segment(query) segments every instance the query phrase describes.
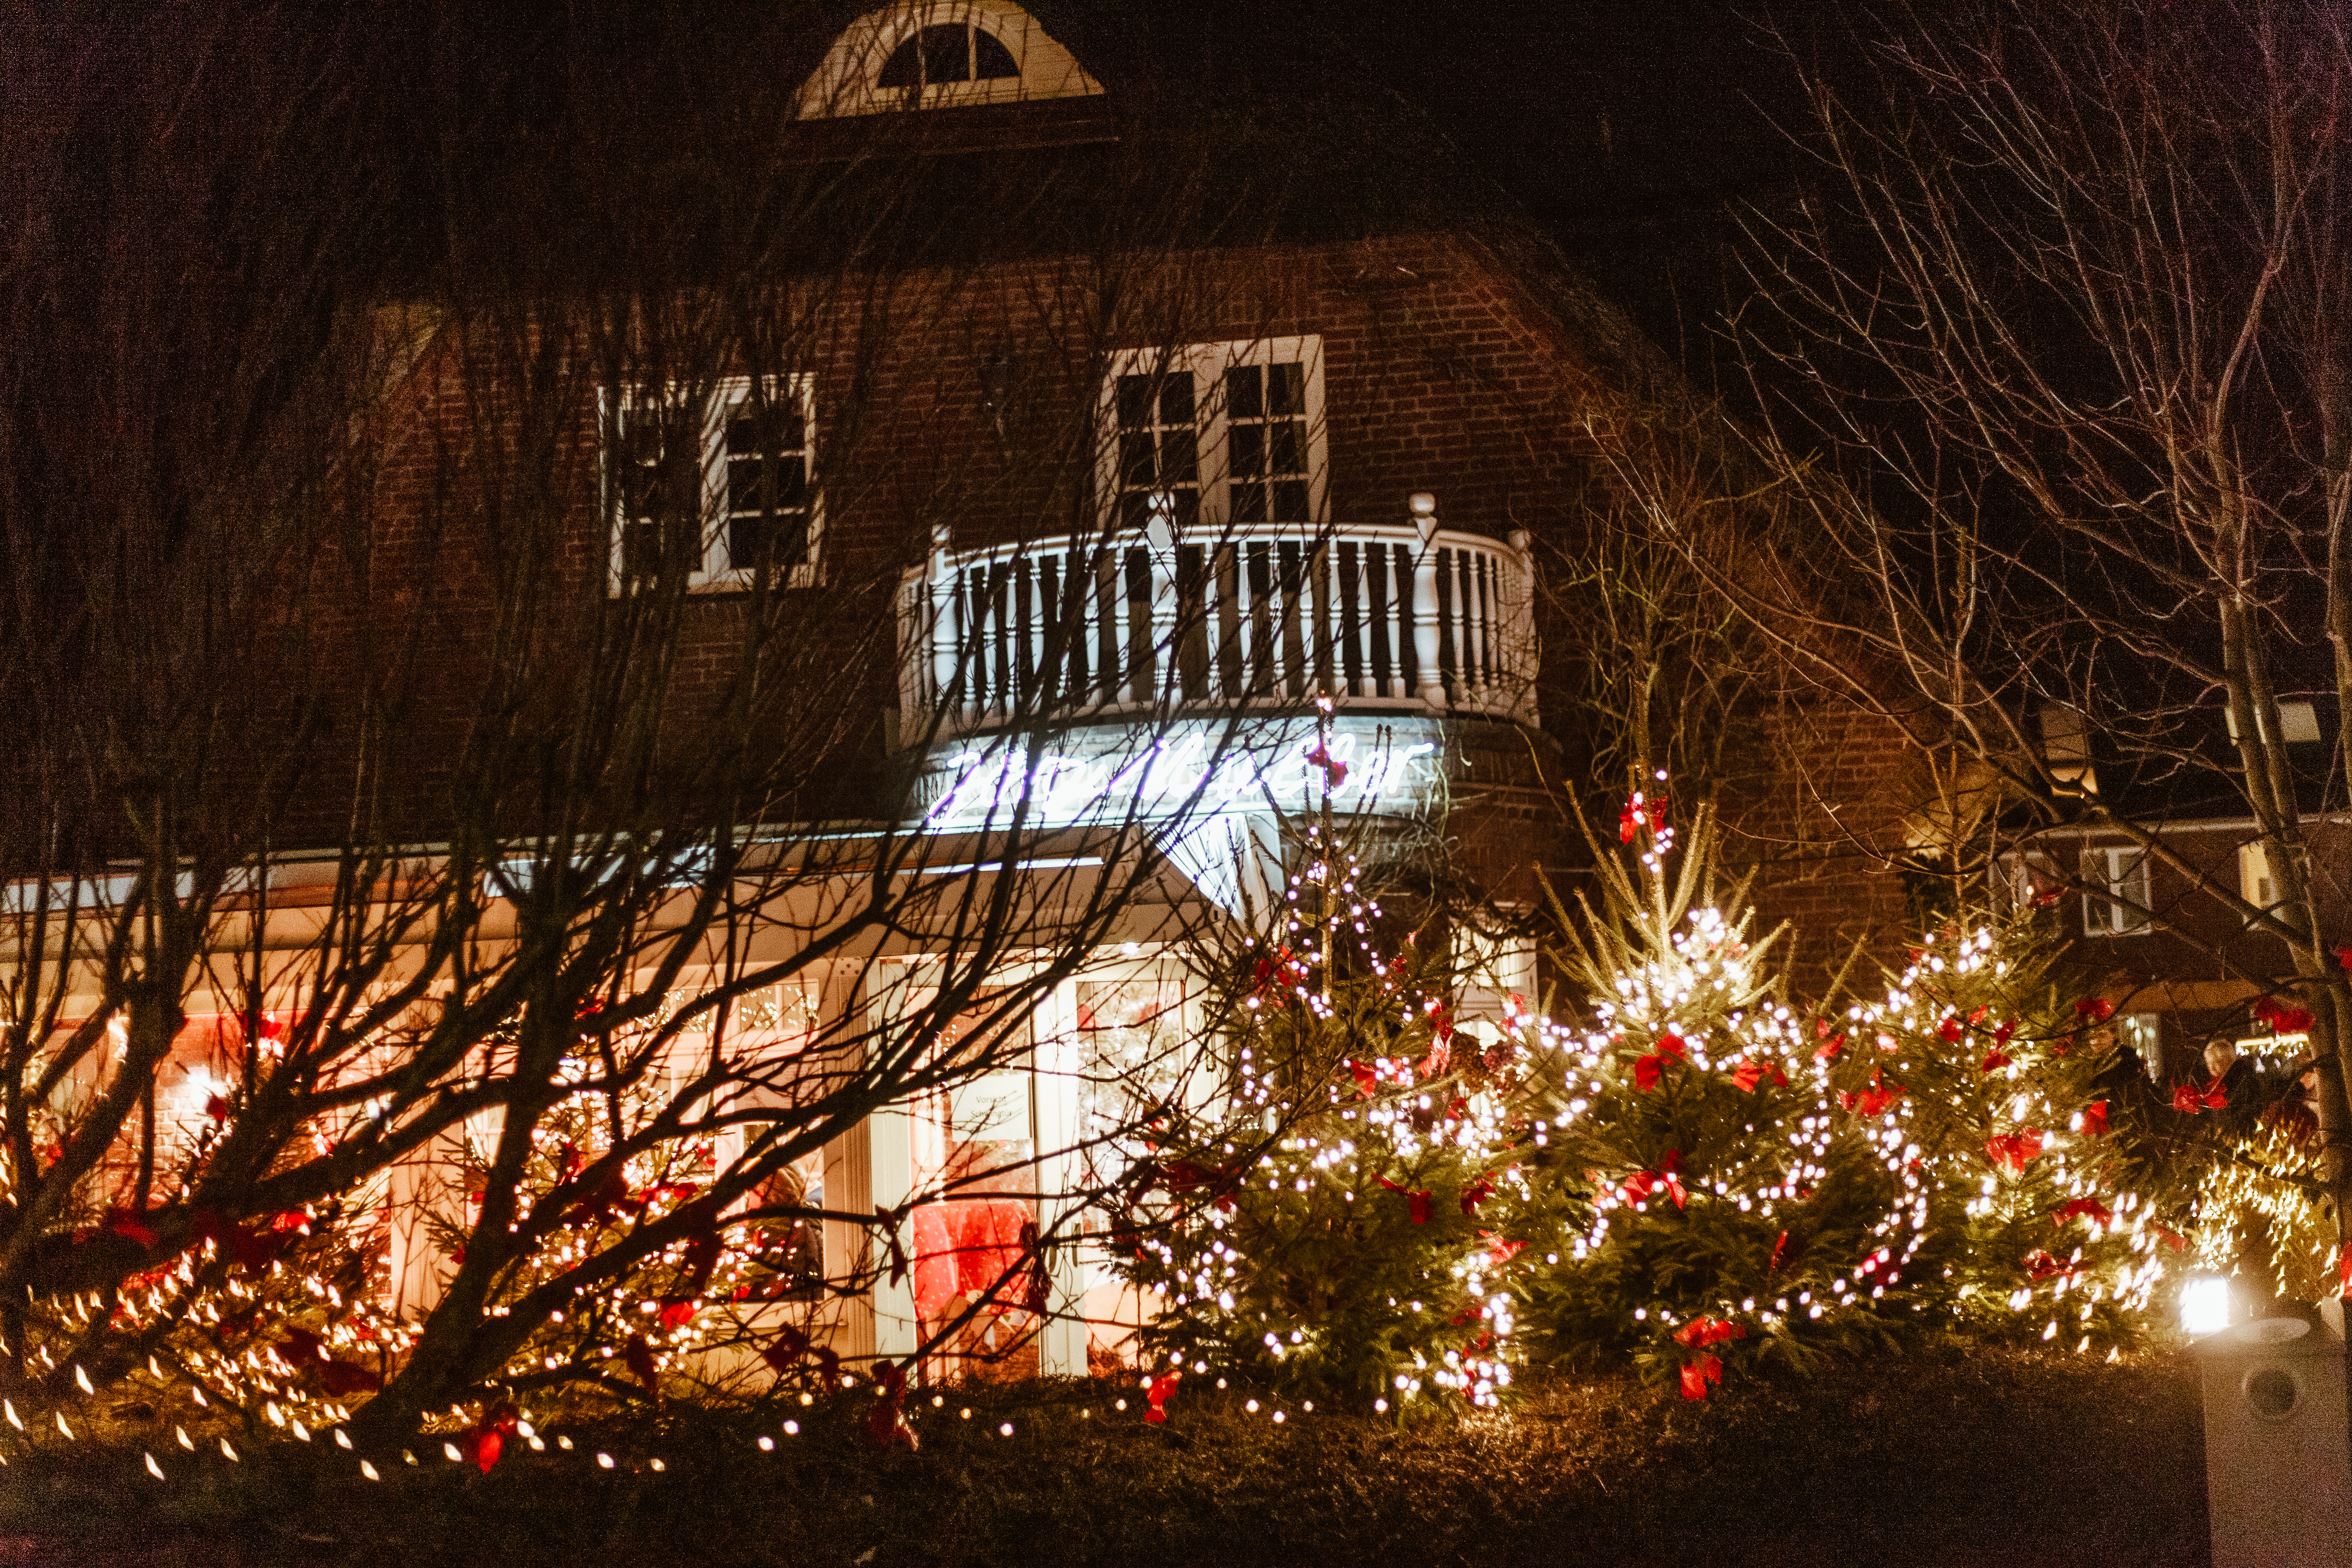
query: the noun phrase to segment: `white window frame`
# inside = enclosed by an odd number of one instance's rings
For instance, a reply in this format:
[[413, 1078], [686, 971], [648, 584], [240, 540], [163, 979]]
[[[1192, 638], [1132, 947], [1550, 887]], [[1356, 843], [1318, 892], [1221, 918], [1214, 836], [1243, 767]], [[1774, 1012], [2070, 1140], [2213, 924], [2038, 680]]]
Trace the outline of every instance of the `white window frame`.
[[[729, 552], [727, 430], [737, 412], [751, 403], [755, 381], [750, 376], [730, 376], [709, 382], [701, 422], [700, 485], [701, 565], [688, 575], [688, 591], [698, 594], [740, 592], [753, 585], [754, 569], [733, 566]], [[609, 592], [622, 593], [625, 579], [625, 520], [620, 515], [625, 498], [614, 461], [620, 435], [633, 409], [647, 405], [655, 390], [649, 386], [598, 389], [601, 496], [600, 510], [606, 534]], [[776, 579], [775, 586], [814, 587], [821, 582], [824, 511], [819, 482], [814, 375], [804, 373], [761, 377], [769, 400], [796, 399], [801, 416], [807, 501], [804, 560]], [[672, 383], [660, 388], [661, 402], [672, 405], [693, 395], [693, 389]]]
[[2081, 853], [2083, 893], [2083, 928], [2084, 936], [2117, 938], [2148, 935], [2154, 926], [2150, 916], [2152, 880], [2149, 854], [2142, 846], [2085, 847]]
[[1188, 372], [1193, 375], [1201, 497], [1196, 538], [1215, 539], [1234, 528], [1224, 373], [1234, 368], [1296, 363], [1302, 367], [1302, 405], [1307, 432], [1307, 519], [1303, 522], [1237, 525], [1253, 529], [1289, 526], [1306, 531], [1318, 531], [1327, 523], [1329, 468], [1320, 336], [1305, 334], [1189, 345], [1123, 350], [1113, 353], [1100, 389], [1097, 406], [1098, 448], [1096, 491], [1106, 527], [1118, 527], [1122, 497], [1118, 391], [1122, 376]]
[[[795, 118], [804, 120], [1102, 95], [1103, 86], [1021, 7], [1005, 0], [902, 0], [858, 17], [838, 37], [819, 68], [803, 84], [796, 99]], [[896, 48], [929, 26], [959, 24], [990, 33], [1014, 59], [1017, 76], [929, 84], [919, 91], [881, 87], [878, 78]]]

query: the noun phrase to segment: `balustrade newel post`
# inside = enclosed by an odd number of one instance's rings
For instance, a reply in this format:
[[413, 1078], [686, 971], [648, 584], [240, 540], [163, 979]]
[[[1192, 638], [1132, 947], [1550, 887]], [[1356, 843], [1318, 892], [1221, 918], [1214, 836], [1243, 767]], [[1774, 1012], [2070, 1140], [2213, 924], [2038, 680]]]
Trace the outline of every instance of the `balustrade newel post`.
[[1517, 689], [1512, 694], [1514, 717], [1533, 728], [1538, 720], [1533, 673], [1537, 666], [1534, 614], [1536, 571], [1530, 531], [1515, 528], [1507, 537], [1516, 557], [1517, 574], [1502, 615], [1502, 637], [1498, 642], [1502, 670]]
[[1413, 492], [1407, 500], [1418, 538], [1418, 550], [1414, 560], [1412, 627], [1419, 698], [1429, 708], [1441, 709], [1447, 705], [1440, 661], [1440, 625], [1438, 597], [1438, 572], [1436, 499], [1431, 492]]
[[959, 585], [949, 556], [953, 527], [946, 523], [935, 523], [930, 530], [932, 551], [929, 563], [929, 654], [934, 701], [942, 717], [942, 729], [952, 722], [951, 697], [961, 655], [956, 601]]
[[[1149, 569], [1149, 647], [1136, 651], [1133, 700], [1147, 705], [1156, 700], [1163, 685], [1171, 700], [1181, 698], [1177, 689], [1175, 636], [1177, 611], [1175, 586], [1175, 545], [1172, 522], [1173, 499], [1163, 491], [1150, 497], [1145, 531]], [[1169, 678], [1163, 681], [1159, 673], [1164, 668]]]

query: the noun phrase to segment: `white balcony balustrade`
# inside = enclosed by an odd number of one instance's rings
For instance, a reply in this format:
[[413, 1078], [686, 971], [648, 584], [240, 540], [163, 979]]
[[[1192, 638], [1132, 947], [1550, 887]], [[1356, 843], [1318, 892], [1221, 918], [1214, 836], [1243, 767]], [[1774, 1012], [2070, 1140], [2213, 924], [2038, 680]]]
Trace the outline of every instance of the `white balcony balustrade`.
[[1477, 715], [1536, 725], [1532, 562], [1524, 531], [1505, 542], [1438, 529], [1433, 497], [1412, 496], [1409, 524], [1232, 527], [1175, 536], [1162, 511], [1142, 532], [1036, 541], [959, 552], [940, 528], [929, 561], [903, 578], [898, 603], [902, 736], [943, 740], [1034, 718], [1115, 720], [1128, 714], [1186, 708], [1291, 707], [1322, 692], [1347, 708]]

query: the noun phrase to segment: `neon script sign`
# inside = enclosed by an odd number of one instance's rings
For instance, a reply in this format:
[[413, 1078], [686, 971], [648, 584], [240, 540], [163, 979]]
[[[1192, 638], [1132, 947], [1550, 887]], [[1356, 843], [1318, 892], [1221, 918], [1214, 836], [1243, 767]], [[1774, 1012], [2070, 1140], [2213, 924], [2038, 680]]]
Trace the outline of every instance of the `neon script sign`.
[[1271, 745], [1218, 744], [1221, 726], [1180, 727], [1139, 747], [1129, 743], [1043, 754], [1032, 766], [1017, 740], [958, 750], [943, 758], [933, 774], [939, 795], [924, 815], [925, 827], [935, 829], [1009, 824], [1017, 811], [1032, 826], [1043, 827], [1281, 809], [1289, 812], [1322, 804], [1327, 787], [1333, 810], [1412, 812], [1426, 805], [1436, 776], [1437, 731], [1432, 726], [1341, 721], [1334, 726], [1325, 760], [1308, 760], [1319, 743], [1311, 729]]

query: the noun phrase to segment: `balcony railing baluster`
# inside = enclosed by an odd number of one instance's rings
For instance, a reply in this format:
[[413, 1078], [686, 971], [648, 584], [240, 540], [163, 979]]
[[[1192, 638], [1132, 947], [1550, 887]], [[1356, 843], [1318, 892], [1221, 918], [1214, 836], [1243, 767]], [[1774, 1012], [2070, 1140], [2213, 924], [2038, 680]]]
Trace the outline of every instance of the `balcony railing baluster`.
[[1092, 547], [1063, 540], [954, 552], [940, 529], [929, 563], [907, 575], [899, 598], [902, 733], [919, 736], [936, 715], [942, 738], [1049, 714], [1241, 703], [1283, 706], [1323, 691], [1349, 706], [1491, 715], [1533, 723], [1536, 663], [1531, 560], [1521, 533], [1507, 543], [1438, 530], [1433, 503], [1418, 499], [1412, 524], [1310, 530], [1253, 525], [1188, 542], [1162, 527]]

